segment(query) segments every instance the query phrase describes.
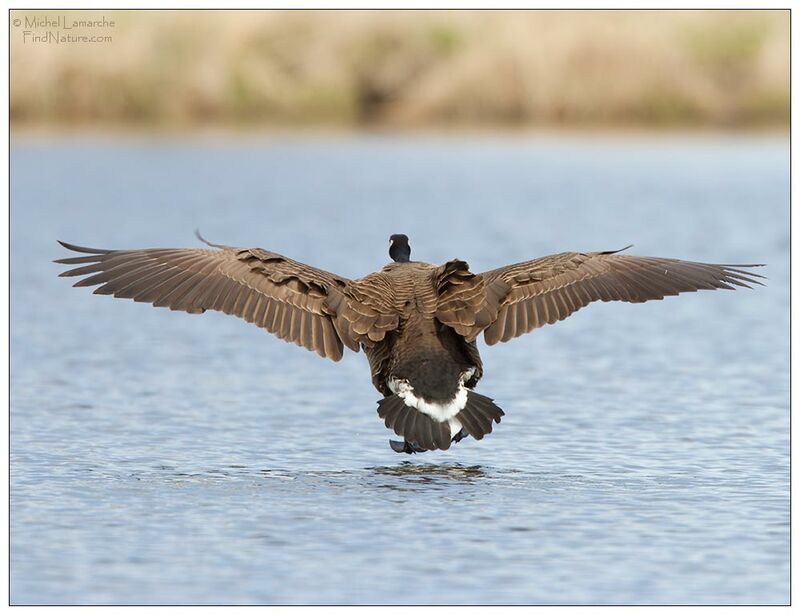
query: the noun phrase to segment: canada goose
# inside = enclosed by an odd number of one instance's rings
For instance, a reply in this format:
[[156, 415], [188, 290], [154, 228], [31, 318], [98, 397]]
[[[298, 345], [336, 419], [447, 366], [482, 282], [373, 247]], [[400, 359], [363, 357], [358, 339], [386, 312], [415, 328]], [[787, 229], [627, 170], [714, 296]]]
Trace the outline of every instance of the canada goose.
[[360, 279], [350, 280], [259, 248], [239, 248], [209, 243], [197, 234], [210, 248], [115, 250], [92, 249], [59, 242], [67, 249], [88, 255], [54, 261], [79, 266], [62, 272], [60, 276], [86, 276], [74, 286], [99, 286], [94, 292], [192, 313], [216, 310], [240, 317], [280, 337], [335, 361], [341, 360], [344, 347], [367, 354], [374, 386], [385, 396], [378, 403], [378, 415], [403, 441], [389, 441], [395, 452], [414, 453], [445, 448], [469, 435], [480, 441], [505, 414], [492, 399], [473, 391], [484, 371], [475, 338], [482, 332], [487, 345], [503, 342], [564, 318], [595, 300], [637, 303], [704, 289], [729, 289], [758, 283], [764, 277], [743, 269], [760, 265], [720, 265], [620, 254], [621, 250], [600, 252], [566, 252], [474, 274], [465, 261], [453, 260], [439, 266], [410, 260], [411, 250], [407, 235], [391, 235], [389, 243], [390, 264]]

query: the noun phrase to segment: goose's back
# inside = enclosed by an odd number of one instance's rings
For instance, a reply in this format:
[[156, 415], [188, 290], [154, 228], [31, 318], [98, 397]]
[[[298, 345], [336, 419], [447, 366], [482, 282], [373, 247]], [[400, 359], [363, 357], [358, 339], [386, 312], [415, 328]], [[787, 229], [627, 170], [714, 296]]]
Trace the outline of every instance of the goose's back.
[[427, 316], [435, 315], [437, 304], [437, 294], [433, 278], [438, 268], [433, 265], [421, 262], [411, 262], [409, 263], [390, 263], [381, 270], [353, 283], [354, 288], [369, 297], [369, 303], [385, 312], [395, 312], [401, 315], [408, 314], [410, 309]]
[[[450, 275], [451, 265], [436, 266], [426, 263], [390, 263], [380, 271], [352, 283], [351, 289], [360, 304], [380, 314], [396, 318], [396, 325], [379, 340], [377, 335], [362, 337], [362, 346], [369, 359], [374, 385], [385, 394], [390, 393], [386, 383], [388, 378], [401, 378], [416, 382], [420, 390], [441, 392], [442, 397], [451, 396], [458, 385], [460, 373], [474, 366], [473, 372], [479, 379], [481, 370], [480, 359], [476, 349], [450, 327], [445, 327], [438, 317], [442, 304], [442, 275]], [[373, 314], [363, 315], [361, 325], [356, 325], [356, 330], [365, 328], [368, 321], [377, 323]]]
[[349, 283], [343, 292], [328, 297], [328, 306], [335, 318], [335, 325], [343, 338], [350, 341], [354, 350], [364, 346], [368, 347], [383, 341], [389, 333], [397, 330], [413, 306], [428, 314], [434, 314], [436, 304], [436, 294], [431, 281], [435, 267], [424, 263], [389, 264], [381, 270]]

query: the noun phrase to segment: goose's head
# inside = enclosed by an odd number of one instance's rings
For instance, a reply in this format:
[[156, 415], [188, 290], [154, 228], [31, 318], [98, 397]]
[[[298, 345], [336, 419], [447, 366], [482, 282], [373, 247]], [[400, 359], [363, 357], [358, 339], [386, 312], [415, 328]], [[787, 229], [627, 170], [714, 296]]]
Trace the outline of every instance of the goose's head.
[[409, 240], [407, 236], [403, 234], [392, 234], [389, 239], [389, 256], [396, 262], [410, 262], [411, 249], [409, 245]]

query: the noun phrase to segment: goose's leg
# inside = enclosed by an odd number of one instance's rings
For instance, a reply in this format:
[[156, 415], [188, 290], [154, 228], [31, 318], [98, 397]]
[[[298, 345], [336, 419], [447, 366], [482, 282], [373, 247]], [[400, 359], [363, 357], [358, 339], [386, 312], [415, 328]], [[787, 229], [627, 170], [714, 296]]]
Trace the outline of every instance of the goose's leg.
[[391, 449], [398, 453], [404, 453], [409, 454], [426, 452], [427, 449], [422, 448], [415, 443], [410, 443], [407, 441], [402, 442], [394, 440], [389, 441]]
[[453, 442], [459, 442], [463, 439], [468, 436], [468, 433], [463, 427], [459, 432], [454, 435], [451, 440]]

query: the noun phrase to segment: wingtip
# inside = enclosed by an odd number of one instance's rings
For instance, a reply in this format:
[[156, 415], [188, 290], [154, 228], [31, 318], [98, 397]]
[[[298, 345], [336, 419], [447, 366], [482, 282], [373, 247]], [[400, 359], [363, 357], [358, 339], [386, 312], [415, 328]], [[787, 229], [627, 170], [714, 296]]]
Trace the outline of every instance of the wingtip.
[[82, 252], [88, 250], [88, 248], [86, 248], [57, 239], [57, 243], [63, 247], [69, 250]]
[[635, 246], [633, 245], [635, 244], [628, 244], [628, 245], [620, 249], [602, 252], [602, 254], [616, 254], [627, 250]]
[[111, 250], [102, 249], [85, 247], [86, 246], [80, 246], [59, 240], [56, 240], [61, 246], [67, 249], [72, 251], [77, 252], [88, 254], [107, 254], [111, 252]]
[[[760, 280], [768, 281], [769, 278], [763, 275], [755, 273], [749, 270], [750, 268], [767, 266], [764, 264], [739, 264], [735, 265], [724, 265], [723, 268], [727, 271], [728, 275], [736, 278], [739, 282], [744, 281], [749, 284], [753, 284], [761, 286], [766, 286], [766, 284]], [[753, 288], [745, 283], [740, 285], [745, 286], [748, 288]]]
[[[69, 249], [67, 244], [64, 242], [60, 240], [56, 239], [57, 243], [63, 247]], [[55, 259], [51, 262], [58, 264], [62, 264], [61, 261], [65, 259]]]
[[211, 247], [223, 249], [230, 247], [226, 245], [213, 243], [205, 239], [201, 234], [197, 227], [194, 232], [195, 236], [203, 243]]

